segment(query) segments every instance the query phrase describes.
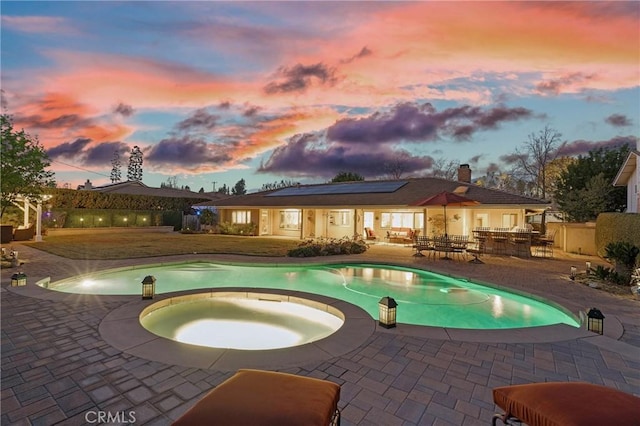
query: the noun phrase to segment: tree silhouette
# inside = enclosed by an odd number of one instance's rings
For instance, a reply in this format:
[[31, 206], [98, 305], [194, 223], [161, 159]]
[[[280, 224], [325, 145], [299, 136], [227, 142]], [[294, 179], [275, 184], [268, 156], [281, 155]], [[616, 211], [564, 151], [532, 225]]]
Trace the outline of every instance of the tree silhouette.
[[116, 183], [121, 181], [121, 164], [119, 152], [117, 151], [118, 150], [114, 151], [114, 156], [111, 162], [112, 166], [112, 168], [110, 178], [112, 183]]
[[143, 156], [142, 152], [137, 145], [133, 147], [131, 152], [128, 169], [127, 176], [128, 181], [136, 181], [141, 182], [143, 173], [142, 167], [143, 161]]

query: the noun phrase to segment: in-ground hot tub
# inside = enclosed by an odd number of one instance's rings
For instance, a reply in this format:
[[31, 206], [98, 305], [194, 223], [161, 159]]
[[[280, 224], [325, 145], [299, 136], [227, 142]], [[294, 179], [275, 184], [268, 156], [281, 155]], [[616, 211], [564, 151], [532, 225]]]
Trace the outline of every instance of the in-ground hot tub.
[[224, 292], [220, 293], [204, 293], [173, 297], [154, 303], [143, 310], [140, 315], [140, 323], [147, 330], [159, 336], [179, 342], [205, 347], [247, 350], [259, 350], [283, 348], [297, 346], [323, 339], [338, 330], [344, 324], [344, 315], [334, 307], [319, 302], [297, 297], [274, 294], [239, 292]]

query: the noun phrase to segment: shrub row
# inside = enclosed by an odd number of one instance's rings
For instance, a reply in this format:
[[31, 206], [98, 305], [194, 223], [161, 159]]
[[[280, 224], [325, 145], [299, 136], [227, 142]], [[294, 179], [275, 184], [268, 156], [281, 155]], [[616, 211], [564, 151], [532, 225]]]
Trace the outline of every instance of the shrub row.
[[51, 199], [46, 202], [46, 207], [51, 208], [62, 208], [66, 209], [73, 208], [96, 209], [151, 210], [176, 210], [185, 211], [189, 210], [190, 206], [208, 200], [207, 198], [185, 198], [124, 194], [105, 193], [94, 191], [75, 190], [60, 188], [53, 188], [45, 190], [47, 194], [51, 195]]
[[235, 224], [228, 222], [222, 222], [218, 224], [218, 233], [222, 234], [231, 235], [239, 235], [252, 236], [257, 235], [257, 226], [255, 223], [241, 224]]
[[292, 257], [308, 257], [364, 253], [369, 248], [364, 240], [357, 238], [349, 238], [345, 237], [340, 239], [330, 239], [324, 238], [307, 240], [301, 243], [295, 248], [288, 251], [287, 256]]
[[114, 227], [141, 226], [173, 226], [175, 231], [181, 228], [182, 211], [133, 210], [125, 209], [71, 209], [52, 209], [43, 213], [43, 227], [48, 228], [81, 228]]

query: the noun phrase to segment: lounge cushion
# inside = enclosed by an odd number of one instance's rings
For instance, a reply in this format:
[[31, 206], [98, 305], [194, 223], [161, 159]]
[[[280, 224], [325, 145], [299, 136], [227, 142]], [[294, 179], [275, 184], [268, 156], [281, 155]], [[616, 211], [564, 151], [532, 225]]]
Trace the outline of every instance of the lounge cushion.
[[495, 404], [505, 411], [506, 417], [514, 417], [531, 426], [569, 426], [640, 425], [640, 398], [608, 387], [578, 382], [548, 382], [507, 386], [492, 389]]
[[268, 371], [243, 369], [211, 391], [177, 420], [172, 424], [183, 426], [212, 425], [247, 426], [273, 425], [288, 426], [311, 425], [325, 426], [329, 425], [340, 398], [340, 386], [333, 382], [289, 374]]

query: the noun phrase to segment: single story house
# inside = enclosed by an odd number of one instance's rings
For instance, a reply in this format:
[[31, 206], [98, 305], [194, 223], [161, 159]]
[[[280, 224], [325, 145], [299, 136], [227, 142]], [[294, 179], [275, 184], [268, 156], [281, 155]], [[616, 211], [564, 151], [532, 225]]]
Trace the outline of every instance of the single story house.
[[396, 180], [364, 181], [294, 186], [233, 197], [216, 201], [220, 221], [238, 224], [255, 223], [259, 235], [280, 236], [304, 239], [314, 237], [339, 238], [356, 234], [366, 235], [365, 228], [369, 228], [383, 240], [387, 231], [402, 229], [419, 230], [422, 236], [443, 233], [444, 211], [443, 206], [422, 206], [417, 204], [426, 198], [444, 191], [455, 193], [478, 202], [477, 205], [462, 207], [448, 206], [446, 210], [448, 234], [471, 235], [475, 227], [509, 228], [524, 226], [528, 215], [542, 212], [548, 205], [547, 201], [513, 194], [503, 191], [481, 187], [471, 183], [471, 171], [467, 165], [460, 165], [457, 181], [434, 178], [412, 178]]
[[616, 186], [627, 186], [627, 213], [640, 213], [640, 173], [637, 165], [640, 163], [640, 139], [637, 142], [636, 150], [632, 150], [628, 155], [625, 161], [619, 170], [617, 175], [614, 180], [613, 185]]

